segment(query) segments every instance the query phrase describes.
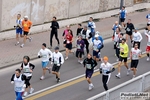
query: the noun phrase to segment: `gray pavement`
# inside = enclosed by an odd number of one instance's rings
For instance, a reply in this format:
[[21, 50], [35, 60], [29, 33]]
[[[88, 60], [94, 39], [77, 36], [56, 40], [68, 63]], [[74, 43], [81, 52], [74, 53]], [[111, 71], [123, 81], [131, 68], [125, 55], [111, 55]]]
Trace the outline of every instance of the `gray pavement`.
[[[22, 61], [22, 57], [25, 55], [31, 56], [29, 57], [32, 59], [38, 58], [37, 57], [37, 53], [40, 49], [41, 48], [41, 44], [45, 42], [49, 47], [49, 33], [51, 32], [47, 31], [49, 32], [44, 32], [32, 35], [31, 36], [33, 37], [33, 41], [30, 43], [29, 44], [28, 40], [24, 48], [20, 48], [19, 46], [15, 46], [16, 41], [15, 40], [15, 39], [8, 40], [2, 41], [0, 43], [0, 53], [1, 51], [0, 58], [0, 68], [4, 68], [9, 66], [13, 66], [11, 65], [19, 63]], [[96, 26], [97, 26], [96, 30], [100, 31], [102, 36], [104, 39], [109, 38], [112, 36], [112, 26], [117, 19], [118, 21], [118, 17], [112, 17], [110, 18], [100, 19], [100, 21], [96, 22]], [[142, 12], [137, 12], [131, 13], [127, 16], [127, 20], [129, 17], [135, 25], [135, 27], [141, 29], [146, 27], [146, 21], [145, 17], [149, 12], [150, 11], [146, 11]], [[64, 48], [62, 43], [63, 41], [61, 37], [63, 32], [64, 28], [60, 28], [62, 29], [59, 29], [59, 33], [60, 45], [60, 50], [62, 51], [66, 48]], [[76, 33], [77, 25], [73, 25], [75, 26], [71, 26], [71, 29], [73, 30], [74, 36]], [[57, 43], [54, 36], [53, 41], [54, 46], [58, 45], [57, 44]], [[74, 45], [75, 47], [75, 43], [74, 41]], [[22, 41], [22, 39], [19, 40]]]
[[[61, 89], [61, 88], [53, 93], [51, 93], [43, 97], [37, 99], [40, 100], [84, 100], [92, 96], [104, 91], [101, 81], [101, 76], [97, 75], [99, 76], [93, 77], [93, 79], [92, 80], [95, 86], [95, 88], [93, 91], [89, 92], [88, 89], [88, 85], [86, 81], [77, 82], [76, 84], [65, 87], [67, 88]], [[15, 99], [15, 94], [13, 89], [13, 85], [10, 84], [10, 80], [11, 76], [14, 72], [15, 69], [20, 67], [20, 64], [18, 64], [11, 67], [9, 67], [5, 69], [1, 69], [0, 72], [0, 98], [3, 100], [10, 100]], [[31, 63], [35, 64], [36, 67], [33, 73], [33, 77], [31, 80], [32, 87], [35, 88], [35, 92], [41, 90], [50, 86], [56, 85], [56, 81], [55, 76], [47, 73], [46, 78], [45, 80], [40, 81], [41, 73], [42, 75], [41, 61], [42, 60], [39, 59], [31, 61]], [[84, 74], [85, 70], [82, 65], [77, 63], [77, 60], [74, 55], [69, 55], [70, 58], [67, 62], [66, 60], [63, 66], [62, 66], [60, 71], [61, 77], [61, 82], [63, 82], [69, 79], [71, 79], [80, 75]], [[111, 39], [107, 39], [109, 40], [105, 40], [105, 47], [102, 51], [102, 56], [106, 55], [107, 57], [108, 55], [110, 63], [112, 63], [116, 62], [116, 58], [115, 58], [112, 46], [112, 42]], [[132, 76], [127, 77], [125, 74], [126, 72], [123, 67], [121, 71], [122, 73], [122, 77], [120, 80], [116, 80], [114, 76], [117, 72], [115, 71], [113, 74], [111, 79], [109, 83], [109, 88], [113, 87], [126, 81], [130, 79], [131, 79]], [[146, 62], [146, 58], [142, 58], [140, 61], [138, 73], [137, 74], [139, 75], [144, 73], [150, 70], [149, 66], [149, 62]], [[144, 51], [145, 51], [146, 38], [143, 34], [143, 38], [141, 46], [143, 52]], [[129, 46], [131, 47], [131, 45], [129, 42]], [[34, 99], [30, 99], [28, 100], [32, 100]], [[9, 93], [9, 97], [8, 95]]]

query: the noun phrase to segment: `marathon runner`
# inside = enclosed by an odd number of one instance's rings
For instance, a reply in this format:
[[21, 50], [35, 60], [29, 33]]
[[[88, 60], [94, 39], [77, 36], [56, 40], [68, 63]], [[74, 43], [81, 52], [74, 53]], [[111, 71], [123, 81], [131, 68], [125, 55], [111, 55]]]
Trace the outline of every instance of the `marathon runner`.
[[149, 57], [150, 49], [150, 27], [148, 27], [147, 29], [146, 27], [145, 34], [147, 38], [147, 44], [146, 51], [147, 57], [147, 61], [149, 61]]
[[26, 39], [29, 39], [30, 43], [32, 40], [32, 38], [27, 36], [29, 35], [28, 34], [32, 25], [32, 23], [29, 19], [28, 21], [28, 16], [24, 16], [24, 20], [22, 22], [22, 27], [24, 35], [23, 44], [19, 47], [23, 48], [26, 42]]
[[133, 34], [133, 40], [132, 38], [133, 42], [133, 48], [135, 44], [138, 44], [138, 49], [140, 49], [141, 40], [143, 39], [143, 38], [140, 32], [136, 31], [139, 30], [135, 28]]
[[38, 53], [38, 57], [41, 58], [42, 56], [42, 63], [43, 73], [41, 78], [39, 79], [42, 80], [45, 78], [46, 70], [48, 70], [50, 74], [51, 71], [49, 66], [48, 68], [49, 61], [51, 61], [52, 56], [52, 52], [48, 49], [46, 48], [46, 44], [44, 43], [42, 44], [42, 48]]
[[117, 28], [119, 28], [121, 31], [121, 24], [120, 26], [117, 20], [114, 25], [112, 27], [113, 33], [112, 40], [114, 40], [114, 36]]
[[111, 75], [111, 71], [112, 73], [115, 69], [112, 64], [111, 65], [108, 61], [108, 57], [106, 56], [103, 57], [103, 62], [100, 66], [100, 73], [102, 74], [102, 78], [103, 86], [106, 91], [108, 90], [108, 86], [107, 85], [109, 81]]
[[55, 47], [55, 52], [53, 52], [52, 57], [51, 64], [53, 65], [52, 70], [52, 74], [55, 74], [56, 75], [57, 83], [60, 82], [60, 75], [59, 71], [61, 67], [61, 66], [64, 62], [64, 57], [63, 56], [59, 51], [59, 47]]
[[138, 48], [138, 44], [136, 42], [133, 49], [132, 47], [130, 54], [131, 64], [131, 69], [133, 72], [133, 78], [134, 78], [136, 74], [137, 68], [139, 61], [139, 57], [141, 57], [141, 52]]
[[149, 26], [150, 24], [150, 13], [146, 16], [147, 22], [147, 26]]
[[117, 44], [119, 40], [120, 34], [120, 30], [121, 32], [120, 28], [116, 28], [116, 32], [114, 34], [114, 48], [116, 52], [117, 46]]
[[80, 24], [78, 24], [77, 33], [76, 32], [76, 36], [77, 38], [79, 34], [80, 36], [82, 29], [83, 31], [82, 25]]
[[127, 61], [129, 50], [128, 46], [125, 39], [122, 39], [122, 43], [120, 43], [120, 54], [119, 59], [118, 70], [118, 74], [116, 76], [117, 78], [121, 78], [120, 72], [121, 68], [122, 61], [124, 61], [124, 64], [127, 69], [127, 75], [129, 75], [130, 70], [127, 64]]
[[87, 58], [85, 60], [84, 58], [83, 64], [86, 69], [85, 73], [85, 77], [87, 81], [89, 84], [89, 90], [91, 90], [95, 87], [94, 86], [91, 81], [91, 77], [92, 77], [94, 71], [94, 67], [98, 66], [97, 65], [97, 62], [93, 59], [92, 58], [91, 54], [87, 54]]
[[11, 80], [11, 84], [14, 84], [14, 88], [16, 95], [16, 100], [23, 100], [22, 96], [24, 92], [26, 86], [25, 82], [26, 76], [21, 74], [21, 70], [20, 69], [16, 69], [15, 72], [15, 74], [13, 74]]
[[76, 56], [78, 59], [78, 61], [81, 65], [83, 63], [82, 58], [82, 57], [84, 54], [84, 47], [85, 45], [83, 39], [82, 41], [82, 36], [80, 35], [78, 35], [77, 45]]
[[17, 15], [16, 26], [13, 27], [16, 29], [16, 39], [17, 43], [15, 44], [16, 46], [19, 45], [19, 33], [21, 38], [23, 37], [22, 30], [22, 25], [21, 14], [19, 14]]
[[26, 77], [25, 81], [26, 87], [24, 94], [25, 98], [28, 94], [28, 88], [30, 88], [29, 94], [30, 92], [30, 94], [33, 93], [34, 90], [31, 86], [30, 81], [32, 77], [32, 73], [34, 68], [36, 68], [34, 67], [36, 66], [29, 62], [30, 60], [31, 59], [27, 56], [24, 56], [23, 59], [23, 63], [21, 65], [21, 70], [23, 70], [23, 75], [27, 76]]
[[123, 6], [119, 13], [120, 15], [120, 19], [122, 27], [124, 27], [124, 22], [126, 18], [127, 14], [127, 9], [126, 11], [125, 6]]
[[96, 26], [94, 22], [93, 21], [93, 17], [90, 17], [88, 24], [88, 26], [90, 29], [92, 36], [93, 38], [95, 35], [95, 30]]

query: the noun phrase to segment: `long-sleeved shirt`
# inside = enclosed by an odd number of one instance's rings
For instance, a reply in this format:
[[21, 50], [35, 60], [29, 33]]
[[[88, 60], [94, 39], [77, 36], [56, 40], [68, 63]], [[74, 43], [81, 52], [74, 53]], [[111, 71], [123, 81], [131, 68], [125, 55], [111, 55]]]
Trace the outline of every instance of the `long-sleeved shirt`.
[[91, 32], [92, 33], [96, 32], [95, 31], [96, 26], [94, 22], [92, 21], [93, 22], [88, 22], [88, 27], [90, 28]]
[[[122, 57], [128, 57], [128, 54], [129, 50], [128, 46], [125, 42], [124, 44], [120, 43], [120, 55]], [[123, 52], [125, 54], [121, 54]]]
[[83, 28], [78, 28], [77, 31], [76, 35], [77, 37], [80, 33], [81, 35], [81, 32]]
[[133, 28], [134, 30], [134, 25], [131, 23], [127, 23], [127, 25], [125, 29], [126, 31], [126, 33], [132, 33]]
[[59, 25], [57, 21], [52, 21], [51, 25], [52, 31], [57, 31], [55, 30], [59, 29]]
[[84, 30], [84, 29], [81, 31], [82, 39], [90, 39], [92, 36], [90, 31], [88, 30]]
[[104, 63], [103, 62], [100, 66], [100, 69], [102, 69], [102, 74], [105, 75], [111, 75], [111, 73], [107, 74], [106, 72], [111, 71], [113, 67], [113, 65], [107, 62], [106, 64]]
[[92, 58], [90, 59], [86, 58], [83, 62], [84, 67], [86, 67], [86, 70], [91, 71], [93, 71], [95, 66], [97, 66], [97, 62], [93, 59]]
[[52, 57], [52, 53], [49, 49], [45, 48], [46, 49], [42, 49], [38, 52], [38, 56], [42, 56], [42, 61], [45, 62], [50, 60], [48, 59]]
[[82, 51], [83, 53], [84, 49], [85, 44], [83, 40], [77, 40], [77, 51]]
[[61, 64], [61, 66], [64, 62], [64, 58], [63, 55], [59, 52], [55, 53], [57, 52], [53, 52], [52, 57], [52, 62], [55, 64]]
[[133, 32], [133, 39], [132, 40], [136, 42], [141, 42], [141, 41], [143, 38], [141, 34], [142, 33], [136, 32], [138, 33]]

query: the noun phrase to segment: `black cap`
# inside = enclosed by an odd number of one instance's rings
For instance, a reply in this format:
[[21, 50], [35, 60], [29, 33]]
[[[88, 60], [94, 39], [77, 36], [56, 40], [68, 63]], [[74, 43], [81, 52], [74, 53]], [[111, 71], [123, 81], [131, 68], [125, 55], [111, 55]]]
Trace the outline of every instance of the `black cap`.
[[59, 50], [59, 47], [55, 47], [55, 50]]
[[41, 44], [45, 47], [46, 47], [46, 43]]
[[123, 36], [125, 34], [121, 33], [119, 34]]
[[121, 39], [126, 42], [126, 39], [125, 38]]

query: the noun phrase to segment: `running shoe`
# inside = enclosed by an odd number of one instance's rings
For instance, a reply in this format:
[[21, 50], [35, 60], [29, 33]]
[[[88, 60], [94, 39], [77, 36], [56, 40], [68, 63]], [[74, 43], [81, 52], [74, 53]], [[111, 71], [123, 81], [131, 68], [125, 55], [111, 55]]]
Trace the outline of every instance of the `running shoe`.
[[61, 82], [60, 81], [60, 78], [57, 78], [57, 83]]
[[21, 48], [25, 47], [24, 46], [24, 44], [20, 45]]
[[83, 64], [83, 61], [80, 61], [80, 64]]
[[94, 87], [93, 83], [92, 85], [90, 84], [89, 84], [89, 91], [93, 89]]
[[46, 68], [48, 69], [50, 75], [51, 71], [51, 67]]
[[80, 63], [80, 60], [78, 60], [78, 63]]
[[29, 42], [32, 42], [32, 37], [29, 37]]
[[68, 57], [66, 57], [65, 60], [68, 60]]
[[34, 89], [32, 87], [29, 92], [31, 95], [33, 93]]
[[130, 70], [128, 68], [127, 73], [127, 77], [130, 73]]
[[121, 77], [121, 75], [117, 74], [116, 77], [120, 79]]
[[147, 57], [147, 61], [149, 61], [149, 57]]
[[24, 92], [24, 97], [25, 97], [29, 94], [27, 92]]
[[39, 79], [42, 80], [44, 79], [44, 76], [43, 76]]
[[133, 75], [132, 79], [135, 78], [135, 75]]
[[15, 45], [16, 46], [20, 44], [18, 41]]

